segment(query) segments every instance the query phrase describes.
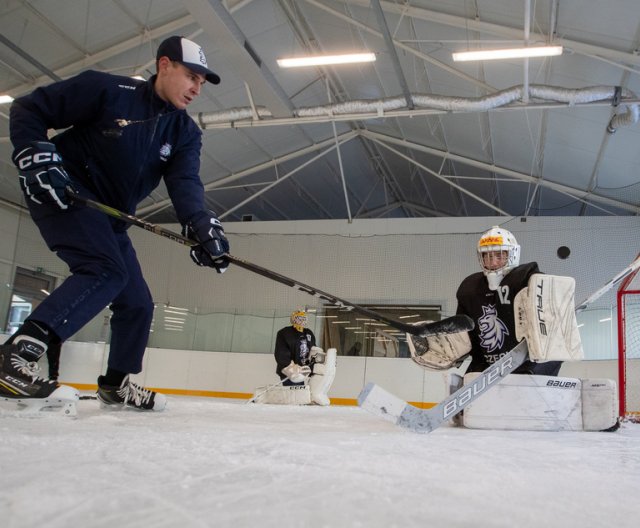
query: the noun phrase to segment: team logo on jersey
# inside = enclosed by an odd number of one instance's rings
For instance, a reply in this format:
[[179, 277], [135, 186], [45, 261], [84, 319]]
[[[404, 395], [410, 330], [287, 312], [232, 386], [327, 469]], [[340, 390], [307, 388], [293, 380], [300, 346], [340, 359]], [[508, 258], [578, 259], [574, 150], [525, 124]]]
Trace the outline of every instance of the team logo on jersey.
[[509, 332], [505, 324], [497, 316], [497, 311], [495, 305], [483, 305], [483, 314], [478, 320], [478, 327], [480, 331], [480, 345], [489, 353], [490, 353], [502, 347]]
[[160, 156], [161, 160], [166, 161], [171, 154], [171, 145], [168, 143], [166, 143], [161, 146], [160, 151]]
[[301, 364], [306, 364], [309, 354], [310, 350], [309, 346], [311, 338], [309, 334], [308, 334], [300, 339], [299, 346], [299, 355]]

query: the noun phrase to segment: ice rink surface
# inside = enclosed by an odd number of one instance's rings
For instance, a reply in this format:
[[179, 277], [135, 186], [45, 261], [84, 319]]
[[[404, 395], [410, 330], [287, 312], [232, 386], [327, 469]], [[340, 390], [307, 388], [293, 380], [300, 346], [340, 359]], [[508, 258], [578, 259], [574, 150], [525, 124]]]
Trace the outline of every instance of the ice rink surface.
[[18, 418], [0, 415], [0, 525], [5, 528], [246, 527], [475, 527], [561, 528], [636, 527], [640, 521], [640, 425], [625, 424], [617, 433], [481, 431], [444, 426], [428, 435], [410, 433], [354, 407], [287, 407], [210, 399], [170, 396], [167, 409], [160, 413], [102, 410], [95, 400], [80, 400], [77, 417]]

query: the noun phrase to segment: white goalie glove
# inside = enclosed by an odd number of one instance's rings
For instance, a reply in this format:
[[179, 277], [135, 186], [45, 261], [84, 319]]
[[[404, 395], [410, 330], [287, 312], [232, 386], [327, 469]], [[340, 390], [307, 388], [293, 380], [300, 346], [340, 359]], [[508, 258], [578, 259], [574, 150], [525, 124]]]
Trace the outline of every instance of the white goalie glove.
[[425, 337], [415, 336], [408, 333], [406, 335], [411, 358], [414, 362], [424, 368], [432, 370], [446, 370], [454, 367], [461, 363], [471, 350], [471, 343], [467, 332], [456, 332], [458, 333], [443, 334]]
[[298, 365], [291, 361], [291, 363], [286, 367], [282, 369], [282, 373], [293, 383], [300, 383], [305, 382], [308, 377], [311, 373], [311, 368], [305, 364], [304, 366]]
[[518, 293], [514, 301], [516, 324], [516, 336], [518, 340], [526, 338], [528, 347], [530, 360], [534, 362], [561, 361], [574, 361], [583, 359], [583, 352], [575, 314], [575, 304], [574, 300], [575, 284], [574, 278], [541, 274], [533, 274], [529, 280], [528, 286]]

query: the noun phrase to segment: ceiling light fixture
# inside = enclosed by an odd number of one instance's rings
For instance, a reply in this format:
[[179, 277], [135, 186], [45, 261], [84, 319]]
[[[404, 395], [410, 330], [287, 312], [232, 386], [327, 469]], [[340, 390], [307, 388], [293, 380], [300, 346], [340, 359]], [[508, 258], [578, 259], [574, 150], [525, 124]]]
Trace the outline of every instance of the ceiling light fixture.
[[482, 60], [493, 60], [515, 58], [554, 56], [561, 55], [563, 51], [563, 46], [534, 46], [530, 47], [516, 48], [506, 49], [482, 50], [452, 53], [452, 57], [455, 62]]
[[365, 62], [372, 62], [376, 60], [375, 53], [356, 53], [354, 54], [325, 55], [285, 58], [277, 60], [278, 65], [283, 68], [328, 65], [347, 64]]
[[0, 95], [0, 104], [2, 104], [11, 103], [14, 99], [14, 98], [8, 95]]

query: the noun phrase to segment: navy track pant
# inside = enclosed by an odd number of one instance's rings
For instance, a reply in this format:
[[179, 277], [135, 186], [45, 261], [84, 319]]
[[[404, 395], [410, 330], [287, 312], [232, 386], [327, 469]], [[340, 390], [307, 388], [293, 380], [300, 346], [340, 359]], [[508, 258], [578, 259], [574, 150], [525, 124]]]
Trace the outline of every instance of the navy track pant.
[[111, 340], [108, 367], [127, 373], [139, 373], [142, 369], [142, 360], [147, 343], [153, 314], [153, 302], [134, 249], [126, 232], [122, 228], [122, 223], [110, 218], [103, 213], [89, 208], [71, 206], [68, 210], [60, 211], [48, 206], [30, 205], [32, 216], [49, 248], [57, 254], [69, 267], [71, 275], [42, 302], [27, 319], [44, 322], [64, 341], [73, 335], [109, 304], [113, 314], [111, 320]]

